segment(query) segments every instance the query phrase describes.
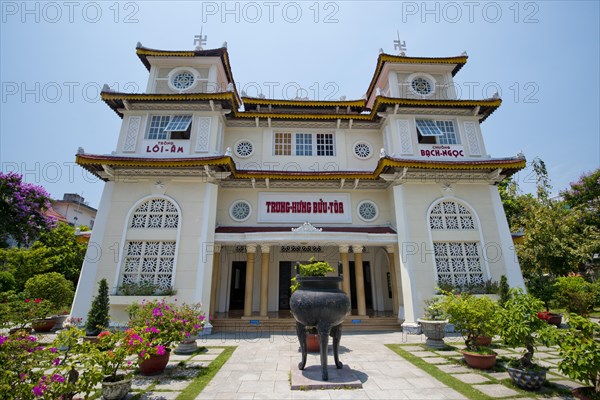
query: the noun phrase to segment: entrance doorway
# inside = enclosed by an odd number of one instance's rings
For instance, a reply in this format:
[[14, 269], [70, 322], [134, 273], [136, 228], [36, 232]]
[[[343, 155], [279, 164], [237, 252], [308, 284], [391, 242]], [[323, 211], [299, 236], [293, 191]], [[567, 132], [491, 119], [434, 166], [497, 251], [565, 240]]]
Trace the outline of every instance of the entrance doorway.
[[232, 261], [232, 270], [230, 288], [230, 301], [229, 310], [244, 310], [245, 292], [246, 268], [246, 261]]
[[291, 296], [290, 281], [292, 277], [292, 262], [288, 261], [280, 261], [279, 266], [279, 310], [289, 310], [290, 306], [289, 301]]
[[[367, 261], [363, 261], [363, 271], [364, 283], [365, 301], [366, 309], [373, 309], [372, 292], [371, 278], [370, 267], [370, 263]], [[357, 309], [356, 279], [355, 278], [355, 265], [354, 261], [350, 261], [349, 264], [350, 281], [351, 299], [351, 309]]]

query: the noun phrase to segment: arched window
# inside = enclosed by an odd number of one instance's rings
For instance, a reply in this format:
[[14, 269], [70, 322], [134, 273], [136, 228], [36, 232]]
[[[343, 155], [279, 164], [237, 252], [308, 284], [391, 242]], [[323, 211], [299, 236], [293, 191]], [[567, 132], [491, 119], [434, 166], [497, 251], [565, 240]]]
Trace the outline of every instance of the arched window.
[[141, 203], [132, 212], [127, 225], [124, 247], [124, 257], [121, 268], [120, 285], [124, 287], [138, 285], [155, 289], [156, 292], [171, 289], [173, 284], [177, 246], [177, 236], [180, 219], [180, 213], [175, 204], [166, 198], [152, 198]]
[[453, 200], [444, 199], [433, 206], [429, 214], [429, 225], [432, 236], [434, 255], [438, 284], [449, 284], [455, 287], [462, 287], [482, 284], [484, 280], [484, 268], [480, 238], [476, 222], [476, 216], [465, 206]]

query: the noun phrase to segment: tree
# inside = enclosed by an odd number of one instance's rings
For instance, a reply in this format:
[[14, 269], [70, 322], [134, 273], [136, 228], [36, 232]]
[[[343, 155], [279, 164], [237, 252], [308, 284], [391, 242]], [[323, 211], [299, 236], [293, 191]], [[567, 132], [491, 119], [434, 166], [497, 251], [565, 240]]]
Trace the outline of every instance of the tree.
[[570, 188], [560, 193], [567, 204], [572, 207], [580, 209], [584, 213], [586, 222], [595, 226], [600, 229], [600, 167], [594, 171], [586, 174], [582, 174], [578, 182], [570, 182]]
[[44, 253], [44, 257], [50, 266], [48, 272], [56, 272], [61, 274], [76, 286], [85, 256], [87, 246], [83, 243], [79, 243], [76, 239], [75, 232], [75, 228], [64, 223], [59, 222], [55, 228], [42, 233], [39, 238], [32, 246], [33, 250], [41, 249]]
[[14, 277], [16, 282], [16, 290], [21, 292], [24, 288], [25, 282], [30, 278], [38, 274], [49, 272], [51, 266], [46, 257], [46, 250], [41, 248], [36, 249], [16, 248], [10, 249], [0, 249], [0, 268], [11, 273]]
[[109, 323], [109, 303], [108, 286], [106, 278], [99, 281], [98, 295], [94, 297], [89, 311], [87, 316], [86, 327], [86, 334], [93, 336], [97, 335], [104, 329], [108, 327]]
[[10, 238], [14, 239], [19, 247], [30, 244], [40, 233], [51, 228], [54, 224], [54, 219], [44, 214], [50, 205], [50, 195], [40, 186], [22, 182], [22, 176], [14, 173], [5, 174], [0, 171], [0, 247], [7, 247]]
[[526, 229], [523, 243], [516, 245], [516, 250], [523, 273], [530, 276], [534, 274], [549, 273], [559, 276], [578, 271], [580, 266], [591, 260], [593, 250], [600, 245], [600, 233], [595, 226], [582, 224], [582, 214], [579, 210], [567, 208], [563, 202], [551, 201], [546, 204], [534, 203], [521, 219], [520, 224]]
[[62, 275], [56, 272], [48, 272], [50, 273], [40, 274], [28, 279], [25, 285], [25, 293], [30, 298], [41, 298], [50, 301], [56, 309], [70, 305], [72, 301], [74, 293], [74, 286], [72, 282], [68, 280]]

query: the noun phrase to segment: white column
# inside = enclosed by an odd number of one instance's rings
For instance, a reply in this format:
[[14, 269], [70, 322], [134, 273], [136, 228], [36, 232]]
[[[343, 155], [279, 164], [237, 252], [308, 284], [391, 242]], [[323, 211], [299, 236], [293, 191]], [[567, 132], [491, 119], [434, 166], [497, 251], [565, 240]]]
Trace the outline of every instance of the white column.
[[498, 227], [498, 233], [500, 242], [502, 258], [505, 266], [505, 274], [510, 287], [519, 287], [525, 290], [525, 286], [521, 270], [516, 253], [510, 230], [499, 193], [496, 186], [490, 185], [489, 187], [492, 204], [494, 212], [494, 217]]
[[259, 315], [264, 318], [268, 317], [267, 316], [268, 310], [268, 291], [269, 269], [269, 264], [270, 246], [265, 244], [261, 244], [261, 275], [260, 298], [260, 311]]
[[404, 251], [411, 242], [410, 231], [406, 212], [404, 191], [403, 185], [395, 185], [393, 189], [394, 206], [395, 210], [398, 233], [398, 245], [400, 252], [400, 279], [402, 287], [404, 310], [404, 322], [401, 327], [408, 333], [417, 333], [419, 330], [419, 326], [416, 320], [418, 315], [417, 309], [418, 303], [416, 300], [416, 294], [414, 276], [414, 264], [413, 255], [409, 255], [405, 256]]
[[215, 243], [213, 250], [214, 255], [213, 258], [213, 269], [212, 273], [211, 294], [211, 300], [209, 308], [209, 316], [213, 316], [216, 308], [217, 294], [218, 282], [220, 273], [221, 265], [221, 245]]
[[201, 229], [198, 238], [200, 252], [196, 271], [196, 290], [194, 296], [194, 301], [210, 305], [213, 267], [214, 235], [215, 235], [216, 215], [218, 195], [218, 185], [210, 183], [204, 183], [204, 197], [202, 205], [202, 212], [201, 219], [197, 225]]
[[398, 316], [399, 310], [399, 296], [400, 294], [398, 290], [397, 275], [395, 259], [395, 250], [393, 245], [387, 245], [386, 249], [388, 256], [389, 265], [390, 271], [390, 278], [392, 282], [393, 307], [393, 311], [396, 316]]
[[246, 245], [247, 252], [246, 275], [245, 289], [244, 312], [243, 317], [252, 317], [253, 295], [254, 268], [255, 254], [257, 245], [253, 244]]
[[356, 246], [352, 246], [353, 252], [354, 252], [356, 292], [357, 296], [357, 312], [359, 316], [366, 316], [366, 306], [364, 286], [364, 273], [363, 269], [362, 256], [363, 246], [361, 245]]
[[348, 259], [349, 245], [340, 245], [339, 248], [340, 258], [342, 262], [342, 272], [343, 278], [342, 285], [342, 289], [350, 298], [351, 294], [350, 281], [349, 262]]
[[[108, 248], [102, 249], [107, 223], [111, 208], [113, 191], [115, 182], [107, 182], [104, 187], [99, 205], [96, 219], [79, 278], [71, 311], [71, 316], [73, 317], [86, 319], [89, 310], [91, 306], [92, 298], [98, 293], [97, 276], [98, 265], [101, 260], [109, 260], [113, 257], [101, 257], [101, 253], [110, 254]], [[117, 281], [113, 282], [112, 286], [116, 287], [118, 279], [116, 276]]]

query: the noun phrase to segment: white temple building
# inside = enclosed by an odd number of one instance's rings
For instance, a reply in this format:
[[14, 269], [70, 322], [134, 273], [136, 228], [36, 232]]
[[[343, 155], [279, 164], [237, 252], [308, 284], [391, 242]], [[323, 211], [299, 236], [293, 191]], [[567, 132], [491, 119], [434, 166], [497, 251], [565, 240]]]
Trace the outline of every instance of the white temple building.
[[453, 79], [466, 63], [468, 56], [436, 58], [380, 54], [364, 99], [331, 101], [288, 100], [240, 97], [235, 85], [227, 49], [172, 51], [155, 50], [138, 45], [135, 52], [149, 73], [146, 92], [133, 94], [102, 91], [102, 99], [123, 121], [112, 155], [77, 154], [77, 163], [103, 180], [105, 185], [71, 315], [85, 318], [100, 279], [106, 278], [111, 288], [111, 321], [126, 321], [125, 305], [151, 296], [134, 296], [136, 287], [172, 291], [179, 302], [202, 302], [204, 309], [218, 320], [258, 324], [289, 316], [290, 281], [295, 263], [314, 257], [342, 267], [343, 289], [351, 296], [353, 324], [379, 316], [392, 317], [409, 332], [423, 312], [424, 300], [432, 296], [439, 281], [460, 286], [508, 277], [509, 286], [525, 286], [496, 184], [526, 166], [524, 157], [491, 158], [485, 145], [481, 124], [501, 105], [501, 99], [457, 100]]

